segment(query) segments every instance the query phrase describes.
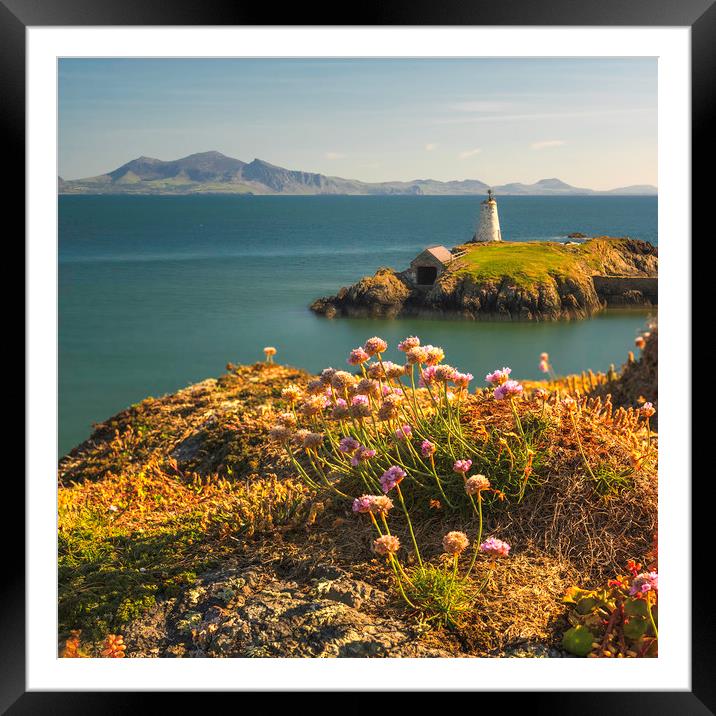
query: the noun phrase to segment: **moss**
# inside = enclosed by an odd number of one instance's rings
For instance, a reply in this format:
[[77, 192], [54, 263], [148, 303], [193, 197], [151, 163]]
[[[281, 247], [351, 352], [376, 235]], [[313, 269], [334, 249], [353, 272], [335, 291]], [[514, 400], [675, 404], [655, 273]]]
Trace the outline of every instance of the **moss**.
[[[179, 595], [196, 577], [236, 552], [239, 539], [299, 522], [308, 511], [307, 490], [289, 476], [280, 481], [271, 471], [271, 455], [264, 443], [265, 425], [250, 421], [248, 398], [245, 430], [230, 429], [226, 421], [214, 421], [213, 427], [197, 431], [196, 454], [181, 465], [170, 454], [187, 423], [187, 412], [172, 410], [180, 400], [175, 396], [152, 405], [152, 412], [143, 415], [145, 429], [140, 431], [131, 425], [137, 419], [134, 408], [109, 422], [115, 429], [114, 438], [93, 442], [61, 464], [61, 486], [58, 497], [59, 605], [60, 635], [67, 635], [71, 629], [82, 629], [86, 637], [97, 639], [118, 629], [153, 606], [157, 599]], [[205, 414], [194, 404], [199, 425], [207, 424]], [[253, 395], [266, 393], [266, 386], [254, 386]], [[260, 476], [250, 468], [261, 464], [265, 469]], [[112, 434], [105, 424], [100, 430]]]

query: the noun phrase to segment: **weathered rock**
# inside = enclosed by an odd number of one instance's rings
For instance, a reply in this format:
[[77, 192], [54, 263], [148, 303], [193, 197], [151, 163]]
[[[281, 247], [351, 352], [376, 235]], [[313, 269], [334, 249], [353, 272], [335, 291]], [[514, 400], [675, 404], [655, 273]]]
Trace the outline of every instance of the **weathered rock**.
[[198, 583], [179, 598], [161, 601], [143, 617], [128, 625], [124, 631], [128, 657], [448, 657], [458, 655], [420, 642], [414, 627], [390, 614], [385, 615], [379, 610], [390, 600], [387, 594], [335, 567], [317, 567], [302, 577], [283, 577], [273, 569], [261, 566], [244, 570], [226, 569], [204, 575]]
[[410, 299], [412, 292], [406, 281], [390, 268], [380, 268], [373, 277], [365, 277], [349, 288], [343, 288], [333, 297], [325, 297], [317, 300], [310, 306], [313, 311], [332, 317], [338, 314], [359, 317], [390, 317], [399, 313], [406, 302]]

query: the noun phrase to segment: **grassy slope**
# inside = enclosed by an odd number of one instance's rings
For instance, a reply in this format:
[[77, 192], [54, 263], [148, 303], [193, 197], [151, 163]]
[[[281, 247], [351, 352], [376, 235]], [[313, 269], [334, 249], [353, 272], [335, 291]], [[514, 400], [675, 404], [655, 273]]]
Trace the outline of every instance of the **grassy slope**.
[[590, 275], [599, 269], [599, 260], [592, 251], [593, 245], [591, 241], [574, 247], [554, 242], [498, 242], [480, 245], [467, 245], [460, 247], [468, 251], [455, 268], [456, 273], [470, 275], [480, 281], [500, 282], [504, 277], [509, 277], [520, 285], [529, 286], [548, 280], [552, 277], [576, 276], [586, 274]]

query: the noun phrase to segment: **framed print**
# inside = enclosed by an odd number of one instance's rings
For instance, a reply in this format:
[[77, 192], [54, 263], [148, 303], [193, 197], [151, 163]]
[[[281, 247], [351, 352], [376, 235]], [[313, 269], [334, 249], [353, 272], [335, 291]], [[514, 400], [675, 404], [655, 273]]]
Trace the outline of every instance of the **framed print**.
[[60, 2], [47, 6], [2, 0], [3, 119], [13, 177], [6, 209], [19, 215], [24, 175], [27, 284], [26, 562], [10, 573], [4, 604], [3, 706], [10, 713], [120, 708], [153, 691], [473, 691], [532, 707], [603, 711], [713, 713], [705, 525], [691, 474], [692, 435], [705, 425], [691, 420], [691, 234], [707, 203], [692, 175], [704, 160], [713, 94], [715, 12], [711, 3], [553, 4], [373, 8], [354, 25], [288, 15], [276, 26], [258, 9], [177, 3], [170, 8]]

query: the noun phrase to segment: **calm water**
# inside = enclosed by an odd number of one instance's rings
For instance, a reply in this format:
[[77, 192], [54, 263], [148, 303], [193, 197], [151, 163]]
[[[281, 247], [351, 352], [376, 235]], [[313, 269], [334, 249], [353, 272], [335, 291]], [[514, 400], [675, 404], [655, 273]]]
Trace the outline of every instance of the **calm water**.
[[[277, 360], [315, 371], [328, 365], [343, 366], [348, 351], [374, 333], [393, 343], [411, 333], [446, 349], [449, 362], [478, 376], [497, 366], [510, 365], [518, 378], [537, 378], [538, 353], [548, 350], [558, 373], [621, 363], [648, 314], [642, 311], [610, 312], [589, 321], [544, 324], [471, 322], [456, 320], [328, 320], [313, 315], [306, 306], [316, 297], [332, 293], [382, 265], [403, 269], [424, 246], [439, 243], [451, 246], [470, 238], [480, 199], [469, 197], [64, 197], [59, 197], [59, 454], [90, 436], [91, 426], [148, 395], [157, 396], [222, 372], [227, 361], [252, 362], [261, 358], [264, 344], [278, 347]], [[657, 199], [649, 197], [501, 197], [499, 203], [503, 237], [507, 240], [534, 240], [560, 238], [573, 231], [630, 236], [657, 243]]]

